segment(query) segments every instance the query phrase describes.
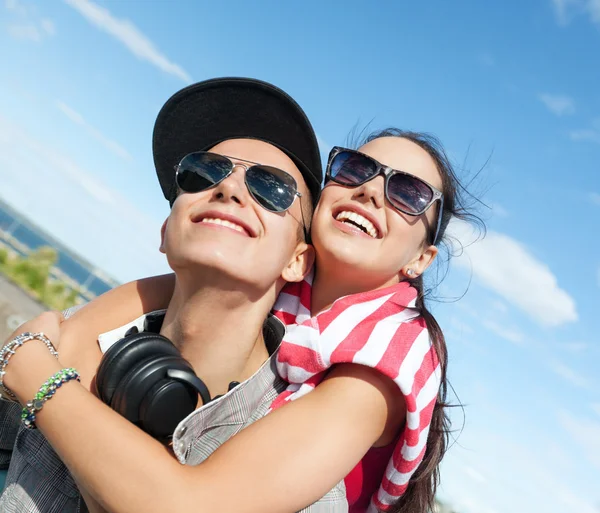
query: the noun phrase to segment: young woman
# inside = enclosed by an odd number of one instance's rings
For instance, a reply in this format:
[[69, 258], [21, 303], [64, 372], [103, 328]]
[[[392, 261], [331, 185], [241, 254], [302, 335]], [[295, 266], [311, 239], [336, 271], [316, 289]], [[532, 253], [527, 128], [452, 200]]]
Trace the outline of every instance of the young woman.
[[[311, 233], [317, 261], [314, 278], [287, 288], [275, 307], [275, 314], [290, 326], [278, 351], [277, 364], [281, 375], [292, 385], [273, 405], [274, 411], [230, 439], [199, 466], [180, 466], [159, 444], [95, 399], [85, 388], [71, 382], [35, 415], [36, 424], [83, 487], [109, 511], [225, 510], [248, 511], [296, 511], [312, 503], [344, 478], [350, 511], [377, 510], [426, 512], [432, 504], [438, 479], [438, 466], [446, 448], [447, 426], [445, 407], [447, 353], [443, 333], [423, 302], [423, 274], [435, 258], [450, 218], [469, 218], [461, 204], [458, 181], [445, 154], [435, 139], [421, 134], [390, 130], [373, 134], [358, 151], [335, 148], [329, 160], [328, 179], [315, 212]], [[19, 349], [7, 367], [4, 382], [24, 403], [40, 385], [39, 378], [62, 367], [41, 342], [30, 342]], [[84, 309], [74, 319], [82, 332], [115, 302], [135, 305], [128, 314], [129, 320], [141, 314], [139, 301], [131, 302], [132, 286], [99, 299], [87, 318]], [[167, 277], [145, 284], [142, 302], [146, 311], [167, 307], [172, 291]], [[28, 331], [44, 331], [55, 344], [60, 337], [57, 322], [47, 317], [26, 325]], [[223, 504], [223, 495], [234, 494], [235, 503]]]

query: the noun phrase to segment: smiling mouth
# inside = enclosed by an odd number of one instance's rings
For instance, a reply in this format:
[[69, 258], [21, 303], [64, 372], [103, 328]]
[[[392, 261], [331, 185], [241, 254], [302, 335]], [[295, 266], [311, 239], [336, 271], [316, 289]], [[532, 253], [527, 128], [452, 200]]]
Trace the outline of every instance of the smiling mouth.
[[221, 226], [232, 229], [241, 233], [245, 235], [250, 236], [250, 235], [245, 228], [237, 224], [230, 221], [217, 218], [212, 218], [208, 217], [204, 218], [200, 221], [200, 224], [209, 224]]
[[340, 212], [335, 216], [335, 220], [358, 228], [368, 235], [373, 238], [379, 238], [379, 233], [377, 229], [374, 224], [363, 216], [355, 212], [345, 210]]

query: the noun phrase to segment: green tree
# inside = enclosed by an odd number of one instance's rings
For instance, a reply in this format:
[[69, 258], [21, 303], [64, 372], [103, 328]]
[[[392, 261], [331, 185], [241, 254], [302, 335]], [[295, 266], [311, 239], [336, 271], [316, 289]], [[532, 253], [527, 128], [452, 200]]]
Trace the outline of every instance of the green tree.
[[52, 270], [58, 259], [57, 250], [45, 246], [33, 251], [26, 257], [16, 256], [10, 257], [7, 251], [3, 257], [0, 253], [0, 271], [7, 275], [10, 279], [52, 309], [61, 310], [76, 304], [79, 294], [78, 290], [57, 279], [52, 276]]

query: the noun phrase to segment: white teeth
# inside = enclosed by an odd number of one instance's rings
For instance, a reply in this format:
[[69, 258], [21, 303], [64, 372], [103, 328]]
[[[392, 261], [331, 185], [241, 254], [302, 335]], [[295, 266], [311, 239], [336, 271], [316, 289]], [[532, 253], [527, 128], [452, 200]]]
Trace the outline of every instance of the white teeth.
[[378, 238], [378, 232], [373, 223], [361, 215], [355, 212], [347, 211], [342, 211], [336, 215], [335, 219], [341, 222], [347, 221], [351, 221], [353, 224], [361, 226], [366, 232], [369, 235], [373, 238]]
[[207, 223], [225, 226], [226, 227], [231, 228], [242, 233], [246, 234], [246, 230], [239, 225], [229, 221], [221, 219], [213, 218], [205, 218], [200, 222]]

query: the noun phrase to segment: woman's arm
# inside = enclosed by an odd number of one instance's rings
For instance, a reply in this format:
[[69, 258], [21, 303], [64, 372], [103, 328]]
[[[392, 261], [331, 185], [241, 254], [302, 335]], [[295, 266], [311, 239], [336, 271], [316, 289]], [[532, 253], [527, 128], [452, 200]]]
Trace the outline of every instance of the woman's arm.
[[[401, 397], [392, 381], [373, 370], [356, 365], [341, 364], [314, 391], [257, 421], [226, 443], [201, 465], [194, 467], [180, 465], [162, 445], [128, 422], [74, 382], [64, 385], [39, 413], [36, 423], [76, 478], [108, 512], [216, 511], [265, 512], [296, 511], [319, 499], [346, 475], [383, 433], [388, 417], [404, 411]], [[41, 342], [31, 341], [19, 349], [7, 367], [6, 382], [22, 400], [29, 400], [36, 392], [40, 384], [61, 367]], [[38, 323], [34, 331], [45, 331], [50, 338], [58, 336], [58, 328]]]
[[100, 334], [121, 326], [150, 311], [166, 308], [172, 296], [175, 280], [173, 273], [134, 281], [120, 286], [102, 295], [80, 309], [61, 325], [60, 344], [59, 351], [61, 360], [65, 365], [76, 367], [82, 376], [82, 382], [88, 389], [92, 378], [95, 374], [98, 362], [101, 356], [97, 341]]

